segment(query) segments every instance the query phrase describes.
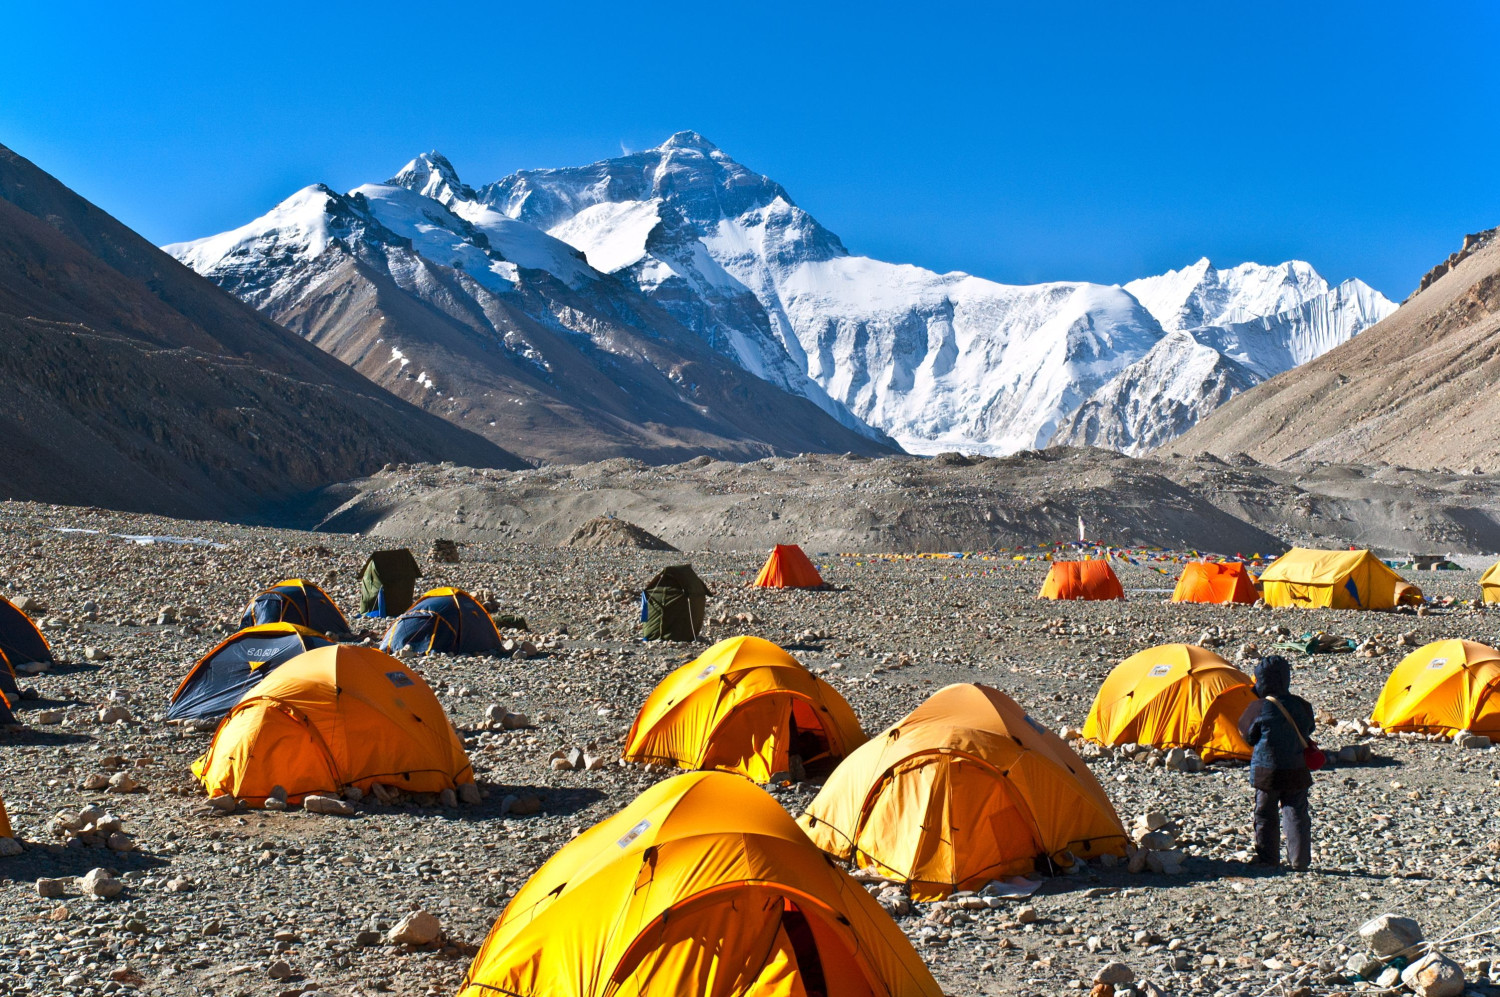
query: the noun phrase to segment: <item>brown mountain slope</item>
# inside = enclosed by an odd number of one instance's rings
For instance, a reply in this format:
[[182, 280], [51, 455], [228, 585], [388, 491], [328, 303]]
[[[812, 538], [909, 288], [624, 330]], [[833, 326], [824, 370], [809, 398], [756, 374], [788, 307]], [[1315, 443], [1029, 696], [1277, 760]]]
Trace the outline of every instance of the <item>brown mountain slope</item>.
[[1163, 450], [1180, 453], [1249, 454], [1262, 462], [1295, 459], [1492, 470], [1500, 464], [1500, 397], [1492, 390], [1500, 380], [1500, 241], [1492, 232], [1482, 234], [1475, 249], [1406, 302], [1395, 314], [1321, 357], [1278, 376], [1232, 399]]
[[443, 459], [489, 467], [523, 467], [511, 453], [402, 401], [199, 277], [14, 152], [0, 145], [0, 463], [0, 495], [182, 515], [247, 518], [331, 482], [371, 472], [390, 461]]

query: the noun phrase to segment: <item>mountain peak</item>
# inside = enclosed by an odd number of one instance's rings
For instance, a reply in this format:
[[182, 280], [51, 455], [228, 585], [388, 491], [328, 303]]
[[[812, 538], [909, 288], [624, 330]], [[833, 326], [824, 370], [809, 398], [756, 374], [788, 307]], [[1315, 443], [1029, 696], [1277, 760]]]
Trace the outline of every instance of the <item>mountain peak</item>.
[[663, 151], [682, 149], [690, 149], [709, 154], [720, 151], [717, 146], [695, 131], [685, 130], [674, 133], [658, 148]]
[[450, 161], [438, 151], [434, 150], [416, 156], [387, 181], [387, 185], [403, 187], [446, 204], [455, 198], [469, 200], [474, 198], [473, 190], [461, 181]]

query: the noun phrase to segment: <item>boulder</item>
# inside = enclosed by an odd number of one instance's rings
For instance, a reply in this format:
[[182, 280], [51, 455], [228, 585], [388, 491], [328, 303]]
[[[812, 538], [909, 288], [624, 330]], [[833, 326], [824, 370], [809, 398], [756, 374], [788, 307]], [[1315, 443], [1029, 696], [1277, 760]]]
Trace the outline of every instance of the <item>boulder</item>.
[[1123, 962], [1113, 961], [1102, 966], [1093, 977], [1093, 984], [1108, 984], [1114, 986], [1133, 983], [1136, 977], [1132, 969]]
[[1405, 968], [1401, 974], [1401, 982], [1414, 991], [1418, 997], [1458, 997], [1465, 992], [1465, 975], [1459, 964], [1438, 952], [1431, 952]]
[[1358, 933], [1368, 949], [1375, 955], [1388, 958], [1401, 955], [1423, 940], [1422, 928], [1414, 919], [1390, 914], [1382, 914], [1361, 926]]
[[94, 899], [102, 900], [117, 897], [123, 890], [123, 884], [111, 875], [107, 870], [100, 868], [94, 868], [78, 880], [78, 887], [81, 893]]
[[435, 916], [424, 910], [417, 910], [406, 915], [387, 935], [387, 941], [392, 944], [403, 944], [417, 946], [423, 945], [439, 940], [442, 935], [441, 924]]
[[327, 815], [344, 816], [353, 816], [356, 812], [355, 807], [343, 800], [336, 797], [317, 794], [311, 794], [303, 798], [303, 808], [309, 812]]

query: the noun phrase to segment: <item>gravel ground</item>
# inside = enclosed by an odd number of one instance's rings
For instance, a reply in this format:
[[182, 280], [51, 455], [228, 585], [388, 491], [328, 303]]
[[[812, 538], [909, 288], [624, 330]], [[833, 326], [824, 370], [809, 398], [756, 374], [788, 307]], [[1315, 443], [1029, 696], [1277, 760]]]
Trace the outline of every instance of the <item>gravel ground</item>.
[[[187, 770], [210, 736], [161, 723], [166, 699], [195, 658], [231, 629], [252, 593], [286, 575], [323, 581], [346, 611], [356, 605], [357, 573], [372, 539], [201, 523], [33, 504], [1, 503], [0, 567], [6, 595], [42, 603], [38, 616], [63, 665], [22, 682], [38, 695], [23, 705], [24, 730], [0, 734], [0, 787], [25, 853], [0, 860], [0, 993], [61, 994], [445, 994], [455, 991], [474, 947], [524, 878], [576, 832], [623, 806], [660, 775], [612, 764], [594, 772], [553, 772], [552, 751], [592, 743], [612, 757], [651, 686], [696, 649], [634, 641], [635, 586], [678, 554], [485, 543], [463, 545], [460, 565], [428, 564], [425, 585], [459, 584], [527, 617], [540, 657], [526, 660], [414, 658], [468, 743], [485, 802], [465, 808], [362, 803], [353, 819], [289, 812], [214, 813]], [[1363, 920], [1388, 910], [1415, 916], [1434, 939], [1500, 923], [1500, 859], [1494, 847], [1500, 752], [1380, 737], [1370, 763], [1329, 769], [1316, 777], [1314, 870], [1303, 875], [1252, 873], [1241, 861], [1248, 847], [1251, 796], [1243, 768], [1216, 766], [1195, 775], [1123, 760], [1090, 760], [1127, 824], [1148, 809], [1171, 816], [1188, 861], [1177, 877], [1099, 868], [1047, 880], [1031, 900], [984, 912], [920, 905], [899, 920], [948, 994], [1055, 994], [1081, 988], [1111, 958], [1173, 994], [1261, 994], [1293, 971], [1318, 994], [1353, 991], [1335, 977]], [[1048, 604], [1035, 601], [1044, 566], [1034, 563], [816, 558], [839, 592], [760, 593], [745, 589], [764, 552], [692, 554], [691, 561], [714, 588], [712, 639], [749, 631], [783, 645], [845, 693], [870, 733], [896, 719], [945, 682], [980, 681], [1005, 690], [1052, 727], [1081, 727], [1097, 685], [1116, 661], [1151, 644], [1214, 637], [1227, 657], [1268, 627], [1326, 629], [1389, 649], [1379, 656], [1331, 655], [1297, 659], [1294, 685], [1321, 713], [1320, 740], [1333, 746], [1358, 740], [1332, 725], [1367, 717], [1406, 632], [1418, 642], [1453, 636], [1500, 645], [1500, 615], [1470, 608], [1394, 615], [1164, 605], [1163, 576], [1128, 564], [1119, 571], [1131, 598], [1126, 604]], [[52, 817], [91, 803], [118, 815], [137, 849], [120, 852], [53, 835]], [[38, 896], [37, 878], [80, 876], [98, 866], [119, 873], [125, 890], [113, 899]], [[372, 936], [419, 907], [438, 916], [447, 941], [415, 948], [390, 946]], [[1476, 572], [1423, 574], [1427, 595], [1474, 596]], [[484, 729], [490, 704], [527, 714], [535, 726], [510, 732]], [[90, 776], [126, 772], [142, 785], [132, 793], [82, 789]], [[1459, 962], [1495, 957], [1494, 935], [1449, 945]], [[536, 815], [502, 814], [502, 799], [532, 792], [542, 800]], [[111, 534], [206, 538], [221, 546], [140, 543]], [[795, 814], [815, 790], [798, 785], [775, 794]], [[132, 719], [101, 724], [100, 707], [123, 703]], [[166, 606], [184, 623], [156, 624]]]

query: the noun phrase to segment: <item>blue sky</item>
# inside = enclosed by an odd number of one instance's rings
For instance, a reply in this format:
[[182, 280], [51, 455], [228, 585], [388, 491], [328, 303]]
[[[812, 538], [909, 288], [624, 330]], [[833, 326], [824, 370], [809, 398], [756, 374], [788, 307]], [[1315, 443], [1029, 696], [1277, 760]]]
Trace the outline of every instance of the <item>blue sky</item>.
[[447, 4], [420, 6], [286, 4], [33, 4], [12, 6], [0, 44], [0, 139], [159, 244], [241, 225], [299, 187], [319, 180], [341, 189], [386, 177], [416, 152], [438, 147], [476, 185], [525, 167], [577, 164], [656, 144], [677, 129], [696, 129], [748, 166], [773, 177], [855, 252], [1014, 282], [1075, 278], [1115, 283], [1209, 257], [1221, 264], [1306, 258], [1333, 280], [1359, 275], [1398, 300], [1468, 232], [1500, 223], [1500, 81], [1491, 70], [1500, 32], [1500, 3], [1302, 3], [810, 4]]

